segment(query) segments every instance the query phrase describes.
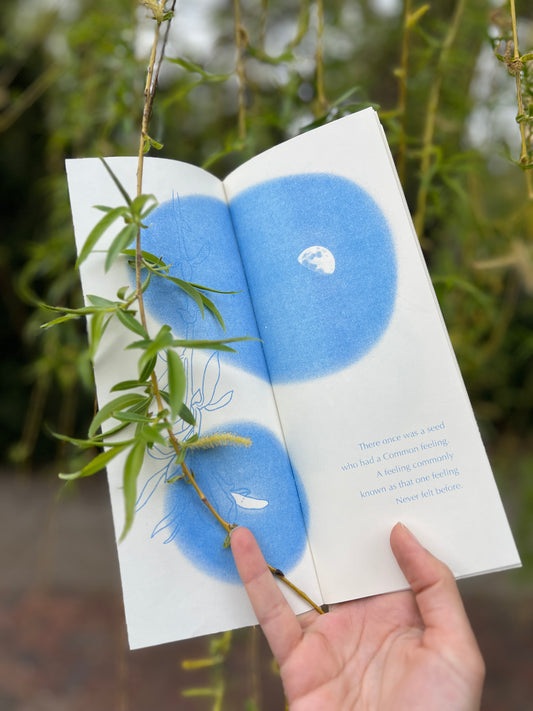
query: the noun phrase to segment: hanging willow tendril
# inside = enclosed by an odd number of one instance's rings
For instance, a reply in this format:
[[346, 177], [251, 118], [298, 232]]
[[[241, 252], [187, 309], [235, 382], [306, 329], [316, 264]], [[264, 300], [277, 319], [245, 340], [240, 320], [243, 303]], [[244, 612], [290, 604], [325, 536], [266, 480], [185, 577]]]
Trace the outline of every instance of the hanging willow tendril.
[[[114, 208], [98, 206], [105, 214], [90, 233], [78, 256], [78, 266], [89, 256], [98, 240], [117, 219], [124, 219], [125, 225], [108, 248], [105, 263], [106, 272], [121, 254], [135, 269], [135, 291], [129, 294], [127, 287], [120, 288], [115, 301], [88, 294], [89, 305], [79, 309], [45, 308], [62, 313], [59, 317], [47, 323], [47, 327], [75, 318], [90, 316], [90, 354], [93, 358], [110, 318], [115, 317], [140, 339], [129, 345], [129, 349], [141, 349], [141, 355], [138, 362], [139, 378], [117, 383], [111, 391], [125, 391], [99, 409], [91, 422], [88, 439], [80, 440], [58, 435], [62, 439], [83, 448], [101, 448], [101, 452], [79, 471], [60, 475], [65, 481], [93, 475], [107, 466], [112, 459], [124, 452], [125, 457], [123, 483], [125, 506], [125, 521], [120, 540], [124, 539], [132, 526], [137, 498], [137, 480], [142, 468], [146, 450], [156, 444], [172, 447], [180, 473], [168, 481], [183, 480], [193, 487], [199, 499], [226, 532], [225, 547], [230, 545], [230, 535], [236, 524], [225, 520], [208, 499], [185, 460], [188, 450], [226, 446], [250, 446], [251, 440], [229, 431], [203, 436], [196, 434], [180, 443], [173, 430], [173, 423], [179, 417], [192, 426], [197, 423], [184, 402], [187, 382], [185, 367], [175, 348], [204, 348], [223, 351], [233, 351], [229, 344], [237, 341], [254, 340], [246, 337], [215, 340], [182, 340], [174, 338], [168, 325], [164, 325], [154, 337], [149, 336], [144, 301], [144, 293], [152, 278], [164, 278], [183, 291], [196, 302], [202, 314], [207, 310], [225, 327], [221, 314], [205, 292], [216, 291], [169, 275], [169, 266], [162, 259], [141, 249], [141, 232], [146, 218], [157, 204], [154, 196], [143, 194], [144, 155], [152, 148], [162, 147], [148, 132], [160, 70], [163, 60], [176, 0], [166, 9], [166, 0], [143, 0], [142, 4], [151, 11], [156, 26], [146, 78], [137, 166], [136, 196], [132, 200], [105, 160], [104, 166], [125, 200], [125, 205]], [[317, 611], [322, 613], [321, 608], [274, 566], [269, 566], [271, 572]], [[162, 351], [166, 354], [168, 391], [161, 391], [155, 368], [158, 356]], [[119, 424], [99, 435], [100, 426], [112, 419]], [[116, 439], [128, 427], [134, 427], [134, 435], [123, 440]], [[239, 109], [240, 130], [245, 131], [245, 114]], [[236, 14], [237, 40], [242, 37], [239, 18]], [[243, 74], [243, 66], [238, 64], [237, 70]], [[136, 249], [128, 248], [134, 240]], [[155, 401], [156, 413], [152, 414]]]

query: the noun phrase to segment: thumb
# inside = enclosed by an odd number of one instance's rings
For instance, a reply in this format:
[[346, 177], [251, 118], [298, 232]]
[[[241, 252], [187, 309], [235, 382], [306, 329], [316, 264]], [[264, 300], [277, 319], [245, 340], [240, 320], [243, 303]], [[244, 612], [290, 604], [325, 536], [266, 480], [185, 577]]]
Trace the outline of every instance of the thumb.
[[477, 646], [454, 576], [448, 567], [423, 547], [415, 537], [404, 525], [399, 523], [392, 530], [390, 540], [392, 551], [415, 596], [418, 607], [427, 632], [437, 634], [439, 645], [446, 641], [454, 647], [458, 645]]

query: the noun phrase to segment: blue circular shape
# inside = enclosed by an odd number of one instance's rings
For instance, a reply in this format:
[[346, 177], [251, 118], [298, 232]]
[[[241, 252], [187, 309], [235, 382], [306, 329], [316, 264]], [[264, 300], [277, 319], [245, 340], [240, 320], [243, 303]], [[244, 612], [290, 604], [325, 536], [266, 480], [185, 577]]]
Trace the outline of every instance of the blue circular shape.
[[[208, 291], [203, 292], [220, 311], [226, 327], [225, 332], [216, 318], [206, 308], [204, 318], [197, 304], [175, 284], [162, 278], [152, 278], [144, 298], [147, 311], [161, 323], [168, 324], [176, 336], [181, 338], [214, 340], [245, 336], [258, 337], [257, 328], [232, 224], [227, 204], [217, 199], [200, 195], [177, 197], [160, 205], [151, 213], [148, 226], [142, 231], [141, 242], [143, 249], [161, 258], [170, 266], [169, 275], [216, 290], [239, 292], [232, 294], [220, 294]], [[261, 345], [259, 341], [238, 342], [233, 345], [237, 353], [220, 353], [222, 359], [230, 358], [232, 363], [264, 379], [268, 378]]]
[[[397, 280], [396, 260], [391, 232], [382, 211], [367, 192], [350, 180], [332, 174], [316, 173], [282, 177], [260, 183], [238, 194], [229, 205], [247, 275], [272, 382], [279, 383], [305, 380], [329, 374], [349, 365], [364, 356], [378, 341], [385, 331], [393, 312]], [[314, 256], [308, 257], [309, 249]]]
[[[199, 485], [221, 516], [229, 522], [248, 527], [255, 535], [268, 562], [284, 572], [291, 570], [301, 558], [306, 544], [305, 520], [307, 516], [307, 505], [303, 489], [298, 480], [298, 491], [295, 482], [297, 477], [293, 472], [282, 444], [270, 430], [253, 423], [233, 423], [224, 429], [252, 438], [251, 448], [228, 447], [188, 452], [187, 462]], [[239, 578], [230, 549], [223, 547], [225, 532], [201, 501], [191, 485], [181, 479], [168, 485], [165, 501], [166, 530], [170, 532], [166, 542], [174, 541], [193, 564], [211, 576], [227, 582], [238, 582]]]

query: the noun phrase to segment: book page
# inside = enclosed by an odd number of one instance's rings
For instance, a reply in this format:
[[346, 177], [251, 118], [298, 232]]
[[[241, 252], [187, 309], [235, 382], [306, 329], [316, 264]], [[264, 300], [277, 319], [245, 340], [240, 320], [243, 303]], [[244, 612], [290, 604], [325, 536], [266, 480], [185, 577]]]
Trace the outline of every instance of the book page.
[[[253, 529], [269, 561], [316, 600], [320, 594], [307, 542], [301, 502], [286, 452], [260, 341], [235, 343], [236, 353], [205, 350], [181, 350], [188, 381], [186, 403], [197, 421], [195, 429], [179, 419], [173, 431], [181, 441], [195, 433], [202, 435], [228, 431], [252, 439], [252, 447], [228, 447], [188, 452], [187, 463], [210, 501], [225, 520]], [[146, 455], [137, 490], [138, 497], [134, 525], [118, 549], [130, 646], [136, 648], [256, 623], [255, 617], [238, 577], [229, 548], [222, 548], [226, 533], [201, 502], [191, 486], [183, 481], [165, 483], [180, 473], [173, 448], [154, 446]], [[142, 192], [155, 195], [159, 206], [147, 217], [141, 247], [171, 265], [170, 275], [231, 294], [203, 292], [215, 303], [227, 325], [225, 332], [216, 318], [206, 310], [203, 318], [195, 302], [169, 281], [153, 277], [144, 297], [149, 331], [153, 337], [164, 323], [169, 325], [175, 338], [216, 339], [258, 335], [245, 279], [221, 182], [201, 169], [173, 161], [146, 158]], [[125, 204], [122, 196], [98, 158], [67, 161], [69, 187], [78, 251], [102, 214], [94, 205], [116, 206]], [[95, 374], [100, 408], [120, 393], [109, 391], [116, 382], [136, 378], [138, 351], [125, 348], [138, 338], [115, 319], [108, 326], [95, 361]], [[106, 249], [122, 225], [117, 222], [115, 230], [105, 234], [80, 270], [84, 292], [115, 300], [119, 287], [134, 287], [134, 270], [121, 257], [107, 274], [104, 269]], [[108, 467], [110, 493], [117, 538], [121, 535], [124, 519], [123, 458], [113, 460]], [[137, 158], [112, 158], [107, 161], [131, 197], [136, 193]], [[166, 362], [161, 355], [157, 368], [161, 388], [165, 390]], [[290, 592], [290, 599], [296, 610], [308, 609]]]
[[403, 521], [435, 555], [444, 560], [458, 577], [519, 565], [519, 559], [381, 126], [373, 109], [368, 109], [295, 138], [247, 162], [224, 181], [290, 457], [310, 507], [306, 525], [325, 601], [332, 602], [399, 589], [407, 585], [389, 549], [389, 534], [396, 521]]

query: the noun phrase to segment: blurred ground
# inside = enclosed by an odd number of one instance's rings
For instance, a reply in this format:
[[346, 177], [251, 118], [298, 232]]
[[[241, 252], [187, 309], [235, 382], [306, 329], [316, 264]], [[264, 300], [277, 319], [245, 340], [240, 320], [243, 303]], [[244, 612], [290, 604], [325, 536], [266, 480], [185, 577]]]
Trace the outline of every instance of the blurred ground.
[[[213, 702], [208, 698], [184, 698], [183, 689], [210, 685], [212, 670], [184, 671], [181, 666], [182, 660], [206, 656], [209, 637], [131, 652], [127, 650], [118, 571], [106, 485], [103, 477], [84, 481], [69, 495], [58, 498], [59, 485], [55, 476], [31, 478], [0, 471], [0, 519], [3, 529], [0, 545], [0, 711], [145, 711], [152, 708], [161, 711], [211, 711]], [[498, 573], [461, 582], [464, 600], [487, 664], [487, 676], [482, 711], [525, 711], [533, 706], [533, 610], [531, 589], [513, 584], [514, 573]], [[261, 635], [247, 630], [236, 633], [226, 664], [226, 710], [245, 711], [247, 698], [254, 694], [260, 700], [262, 711], [282, 711], [284, 706], [280, 683], [272, 667], [271, 656]]]

